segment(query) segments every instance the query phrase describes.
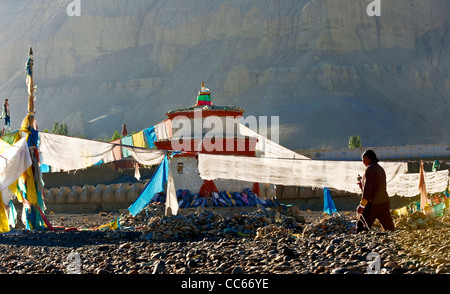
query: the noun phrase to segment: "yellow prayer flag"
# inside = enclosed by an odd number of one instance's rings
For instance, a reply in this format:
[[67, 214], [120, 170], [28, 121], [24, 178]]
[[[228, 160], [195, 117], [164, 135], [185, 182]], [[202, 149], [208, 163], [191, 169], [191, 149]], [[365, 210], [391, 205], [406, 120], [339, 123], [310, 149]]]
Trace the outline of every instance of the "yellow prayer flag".
[[33, 174], [33, 167], [31, 166], [22, 174], [21, 179], [25, 182], [26, 188], [26, 197], [28, 202], [33, 205], [38, 203], [37, 202], [37, 194], [36, 187]]
[[133, 145], [133, 146], [138, 147], [144, 148], [146, 147], [146, 143], [144, 139], [143, 131], [141, 131], [132, 135]]
[[21, 192], [18, 186], [19, 185], [18, 182], [20, 180], [17, 180], [17, 181], [10, 185], [9, 188], [11, 191], [17, 198], [20, 203], [24, 202], [23, 201]]
[[99, 226], [98, 229], [105, 229], [116, 230], [120, 228], [119, 219], [120, 217], [106, 224]]
[[[5, 206], [4, 205], [0, 205], [2, 206], [0, 209], [0, 232], [3, 233], [10, 231], [9, 227], [9, 223], [5, 208]], [[1, 191], [0, 193], [0, 203], [3, 204], [3, 200], [2, 198]]]
[[408, 210], [406, 206], [398, 209], [396, 209], [394, 210], [394, 214], [398, 215], [399, 216], [407, 216], [408, 214]]

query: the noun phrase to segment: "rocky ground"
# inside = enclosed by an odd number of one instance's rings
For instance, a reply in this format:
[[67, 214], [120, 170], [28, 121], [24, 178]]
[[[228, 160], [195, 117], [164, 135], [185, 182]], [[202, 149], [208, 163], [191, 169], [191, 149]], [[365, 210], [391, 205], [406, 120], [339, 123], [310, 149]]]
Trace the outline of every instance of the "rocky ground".
[[[124, 212], [120, 218], [121, 230], [94, 229], [119, 217], [120, 213], [73, 214], [48, 214], [48, 218], [57, 231], [30, 231], [19, 228], [0, 235], [0, 273], [39, 273], [58, 274], [79, 272], [89, 274], [141, 274], [164, 273], [189, 274], [234, 274], [238, 273], [251, 274], [361, 274], [373, 272], [384, 274], [441, 274], [450, 272], [449, 216], [438, 218], [427, 217], [419, 213], [406, 217], [396, 219], [397, 231], [386, 233], [377, 225], [370, 232], [354, 234], [355, 212], [346, 212], [330, 217], [320, 212], [302, 211], [292, 208], [255, 208], [245, 211], [194, 209], [181, 210], [178, 216], [164, 217], [162, 205], [153, 205], [136, 217], [132, 217]], [[412, 223], [422, 223], [422, 228], [410, 229]]]

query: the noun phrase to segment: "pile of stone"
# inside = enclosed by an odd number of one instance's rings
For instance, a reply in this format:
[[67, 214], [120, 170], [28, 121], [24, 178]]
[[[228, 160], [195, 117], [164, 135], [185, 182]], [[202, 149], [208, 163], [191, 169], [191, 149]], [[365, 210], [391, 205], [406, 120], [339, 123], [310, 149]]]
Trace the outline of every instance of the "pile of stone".
[[394, 236], [397, 247], [400, 249], [397, 254], [398, 259], [408, 268], [414, 266], [421, 268], [420, 271], [427, 273], [448, 273], [450, 270], [450, 246], [448, 243], [450, 236], [450, 231], [444, 227], [433, 227], [433, 228], [410, 230], [399, 230], [395, 232]]
[[306, 226], [303, 232], [303, 237], [308, 237], [312, 235], [317, 236], [327, 236], [337, 234], [337, 235], [345, 233], [346, 234], [350, 234], [355, 233], [356, 227], [356, 221], [351, 218], [347, 216], [333, 215], [325, 215], [324, 217], [316, 221], [311, 223]]
[[431, 216], [425, 214], [419, 211], [418, 211], [406, 216], [394, 217], [394, 221], [396, 229], [405, 230], [427, 229], [430, 228], [441, 228], [448, 227], [449, 225], [450, 216], [448, 215], [438, 218]]
[[448, 215], [445, 215], [437, 219], [444, 223], [450, 224], [450, 214], [446, 214]]
[[288, 239], [295, 235], [294, 234], [293, 230], [275, 224], [271, 224], [265, 227], [258, 228], [256, 233], [255, 240], [270, 239], [278, 240], [283, 239]]
[[293, 214], [292, 210], [280, 211], [278, 209], [262, 208], [250, 212], [240, 213], [236, 213], [228, 216], [220, 214], [206, 208], [198, 208], [193, 212], [180, 213], [175, 216], [164, 216], [164, 205], [149, 204], [146, 209], [134, 217], [130, 215], [123, 216], [120, 220], [121, 227], [141, 227], [144, 235], [147, 240], [161, 241], [186, 240], [194, 238], [239, 236], [246, 237], [259, 237], [273, 235], [266, 232], [269, 230], [274, 231], [274, 227], [281, 228], [277, 230], [287, 231], [288, 229], [290, 233], [301, 232], [305, 224], [304, 219], [299, 216], [298, 213]]
[[[268, 208], [261, 206], [252, 211], [242, 212], [237, 211], [228, 215], [220, 214], [217, 210], [200, 207], [189, 210], [180, 210], [177, 216], [165, 216], [165, 205], [151, 203], [137, 216], [126, 215], [120, 219], [121, 227], [133, 227], [141, 229], [147, 240], [164, 241], [185, 240], [208, 237], [228, 237], [233, 236], [260, 239], [287, 238], [295, 236], [308, 237], [313, 236], [326, 236], [346, 234], [354, 234], [356, 230], [356, 217], [352, 217], [347, 214], [342, 215], [338, 214], [329, 215], [325, 214], [308, 223], [295, 206], [285, 210], [283, 207]], [[440, 218], [425, 215], [420, 211], [407, 216], [393, 216], [395, 224], [397, 230], [410, 230], [436, 228], [446, 228], [450, 226], [450, 216], [446, 215]], [[373, 226], [374, 230], [382, 229], [376, 220]]]

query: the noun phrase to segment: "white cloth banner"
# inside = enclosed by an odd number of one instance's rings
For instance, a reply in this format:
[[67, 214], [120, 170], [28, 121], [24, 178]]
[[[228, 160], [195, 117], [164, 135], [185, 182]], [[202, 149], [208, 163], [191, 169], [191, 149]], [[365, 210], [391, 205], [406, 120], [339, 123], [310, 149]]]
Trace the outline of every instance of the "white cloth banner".
[[169, 167], [169, 171], [167, 183], [167, 193], [166, 198], [165, 215], [168, 216], [173, 215], [177, 215], [179, 207], [176, 192], [173, 178], [172, 173], [170, 168]]
[[9, 187], [14, 182], [31, 166], [32, 162], [28, 147], [26, 138], [22, 138], [14, 144], [9, 147], [3, 151], [0, 155], [0, 191], [2, 191]]
[[101, 161], [108, 162], [114, 161], [113, 151], [114, 144], [89, 140], [85, 139], [40, 132], [39, 135], [39, 148], [41, 163], [46, 164], [54, 168], [65, 170], [73, 170], [85, 168], [93, 165]]
[[[115, 160], [113, 152], [113, 148], [118, 144], [104, 142], [100, 142], [86, 139], [78, 138], [39, 132], [39, 151], [41, 159], [41, 163], [51, 166], [53, 168], [64, 170], [75, 170], [89, 167], [100, 162], [102, 159], [104, 164]], [[153, 149], [146, 149], [129, 146], [123, 146], [121, 147], [127, 149], [136, 161], [143, 165], [152, 165], [159, 164], [164, 157], [164, 151]]]
[[134, 160], [136, 160], [139, 164], [148, 166], [157, 165], [163, 160], [166, 153], [167, 152], [155, 149], [144, 149], [137, 147], [133, 147], [123, 146], [122, 144], [122, 148], [124, 148], [128, 150], [130, 155], [132, 156]]
[[[199, 160], [198, 167], [201, 178], [206, 180], [223, 179], [232, 179], [252, 182], [267, 183], [290, 186], [316, 187], [321, 188], [327, 187], [356, 193], [360, 193], [360, 189], [357, 183], [357, 178], [358, 174], [363, 176], [366, 168], [362, 162], [350, 161], [330, 161], [308, 160], [276, 159], [249, 157], [226, 156], [220, 155], [199, 154]], [[386, 172], [387, 182], [388, 186], [395, 182], [397, 178], [407, 171], [407, 163], [391, 162], [379, 162]]]
[[164, 140], [169, 139], [172, 137], [171, 120], [167, 119], [155, 125], [154, 126], [155, 133], [157, 138], [157, 140]]
[[[405, 174], [400, 176], [395, 182], [388, 186], [387, 190], [389, 195], [399, 195], [407, 197], [412, 197], [416, 196], [421, 193], [419, 187], [420, 177], [420, 173], [415, 173], [413, 174]], [[427, 193], [436, 193], [443, 192], [447, 188], [449, 177], [449, 170], [441, 170], [443, 171], [429, 172], [425, 172], [425, 185]]]
[[260, 155], [262, 157], [278, 158], [305, 159], [310, 159], [310, 158], [292, 151], [261, 135], [249, 128], [242, 124], [239, 124], [239, 131], [240, 135], [245, 136], [253, 137], [258, 139], [256, 146], [256, 150]]

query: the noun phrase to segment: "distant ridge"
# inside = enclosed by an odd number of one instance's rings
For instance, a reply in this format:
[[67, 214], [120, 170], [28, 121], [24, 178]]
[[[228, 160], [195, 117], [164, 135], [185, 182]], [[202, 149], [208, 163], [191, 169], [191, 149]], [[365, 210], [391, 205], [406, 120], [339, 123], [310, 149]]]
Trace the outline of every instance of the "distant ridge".
[[9, 97], [12, 115], [12, 129], [17, 129], [26, 111], [26, 93], [24, 69], [28, 48], [32, 46], [35, 54], [36, 116], [40, 129], [51, 128], [55, 122], [67, 124], [70, 133], [91, 138], [109, 137], [125, 123], [130, 131], [143, 129], [165, 119], [168, 111], [191, 106], [195, 103], [198, 86], [203, 80], [209, 86], [214, 105], [231, 105], [245, 109], [245, 115], [266, 116], [280, 116], [280, 144], [293, 150], [347, 147], [348, 137], [358, 134], [366, 146], [381, 146], [448, 143], [450, 139], [448, 111], [450, 96], [450, 2], [442, 0], [417, 1], [413, 0], [382, 1], [381, 17], [369, 17], [366, 12], [368, 0], [257, 0], [205, 0], [139, 1], [103, 0], [81, 1], [81, 16], [68, 16], [66, 10], [69, 1], [0, 1], [0, 94], [2, 98]]

